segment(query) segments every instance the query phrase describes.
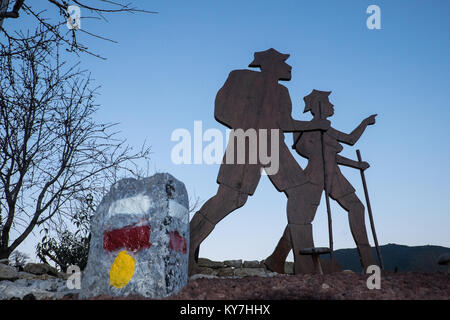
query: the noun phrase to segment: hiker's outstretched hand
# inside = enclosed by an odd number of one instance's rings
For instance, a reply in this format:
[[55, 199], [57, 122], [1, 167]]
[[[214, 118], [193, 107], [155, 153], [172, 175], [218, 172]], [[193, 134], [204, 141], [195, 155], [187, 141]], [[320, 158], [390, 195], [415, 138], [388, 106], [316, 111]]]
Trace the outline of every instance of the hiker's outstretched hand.
[[366, 124], [367, 125], [374, 125], [376, 121], [375, 118], [377, 115], [378, 114], [374, 114], [370, 116], [363, 120]]
[[364, 171], [365, 170], [369, 168], [370, 167], [369, 163], [368, 163], [364, 161], [360, 161], [362, 162], [358, 162], [359, 166], [360, 169]]

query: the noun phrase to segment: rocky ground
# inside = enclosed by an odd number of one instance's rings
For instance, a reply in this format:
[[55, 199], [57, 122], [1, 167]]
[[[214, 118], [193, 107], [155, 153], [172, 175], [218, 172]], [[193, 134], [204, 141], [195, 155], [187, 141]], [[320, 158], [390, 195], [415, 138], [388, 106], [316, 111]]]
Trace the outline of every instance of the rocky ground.
[[[358, 274], [350, 271], [344, 271], [321, 275], [298, 275], [286, 274], [282, 275], [268, 271], [262, 262], [237, 260], [218, 262], [205, 259], [200, 259], [200, 274], [194, 275], [184, 289], [177, 294], [165, 299], [173, 300], [217, 300], [226, 299], [241, 300], [268, 299], [279, 300], [314, 299], [359, 300], [374, 299], [393, 300], [415, 299], [426, 300], [431, 299], [450, 300], [450, 275], [443, 273], [403, 273], [383, 272], [381, 279], [381, 289], [368, 290], [366, 283], [369, 275]], [[19, 271], [12, 267], [0, 263], [0, 299], [77, 299], [77, 290], [69, 290], [66, 285], [67, 276], [48, 266], [40, 264], [28, 264], [23, 271]], [[292, 263], [287, 263], [285, 270], [288, 274], [292, 272]], [[101, 296], [94, 299], [113, 299], [108, 296]], [[144, 299], [141, 297], [128, 297], [124, 299]]]
[[19, 299], [28, 300], [38, 300], [61, 299], [65, 296], [77, 294], [78, 290], [71, 290], [67, 288], [66, 282], [68, 275], [60, 272], [49, 265], [36, 263], [28, 263], [22, 268], [16, 268], [7, 264], [7, 261], [0, 261], [0, 300], [15, 300]]

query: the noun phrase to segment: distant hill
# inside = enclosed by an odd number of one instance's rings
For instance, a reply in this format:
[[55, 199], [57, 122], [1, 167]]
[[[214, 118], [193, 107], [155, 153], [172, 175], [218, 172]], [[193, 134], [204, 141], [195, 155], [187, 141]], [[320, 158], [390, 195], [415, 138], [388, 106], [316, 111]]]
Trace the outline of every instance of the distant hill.
[[[414, 246], [412, 247], [403, 245], [391, 244], [380, 246], [380, 250], [386, 271], [393, 271], [397, 267], [399, 272], [439, 272], [437, 271], [446, 272], [448, 267], [438, 265], [437, 260], [440, 255], [447, 252], [450, 252], [450, 248], [430, 245], [422, 246]], [[334, 257], [340, 264], [344, 270], [348, 269], [357, 272], [361, 272], [362, 268], [360, 263], [358, 254], [356, 248], [354, 249], [340, 249], [334, 251]], [[375, 248], [372, 249], [375, 258], [378, 262]], [[322, 257], [327, 260], [327, 255]]]

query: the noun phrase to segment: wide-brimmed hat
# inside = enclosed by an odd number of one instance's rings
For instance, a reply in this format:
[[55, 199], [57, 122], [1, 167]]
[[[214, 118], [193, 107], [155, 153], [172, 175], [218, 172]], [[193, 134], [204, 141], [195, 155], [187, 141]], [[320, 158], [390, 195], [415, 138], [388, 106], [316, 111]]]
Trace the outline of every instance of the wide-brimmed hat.
[[260, 67], [261, 69], [261, 66], [268, 63], [272, 63], [276, 61], [283, 61], [287, 60], [290, 56], [289, 54], [283, 54], [272, 48], [269, 49], [264, 51], [256, 52], [254, 54], [254, 59], [249, 65], [249, 67]]
[[331, 94], [332, 91], [321, 91], [314, 89], [313, 90], [309, 95], [308, 95], [303, 98], [305, 103], [305, 107], [304, 112], [305, 113], [312, 110], [314, 104], [322, 98], [327, 97]]

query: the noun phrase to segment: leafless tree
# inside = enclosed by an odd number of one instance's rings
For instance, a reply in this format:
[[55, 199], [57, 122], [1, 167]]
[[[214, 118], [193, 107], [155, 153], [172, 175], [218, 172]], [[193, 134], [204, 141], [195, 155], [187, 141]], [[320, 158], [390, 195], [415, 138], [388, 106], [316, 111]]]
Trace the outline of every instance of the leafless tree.
[[7, 19], [17, 19], [21, 17], [21, 12], [34, 18], [37, 22], [36, 26], [41, 25], [45, 32], [50, 32], [66, 45], [66, 49], [76, 53], [84, 52], [98, 57], [104, 59], [103, 57], [90, 50], [84, 45], [77, 41], [77, 33], [83, 33], [88, 35], [94, 37], [109, 41], [114, 41], [104, 36], [102, 36], [94, 32], [75, 28], [69, 29], [60, 27], [67, 24], [66, 23], [70, 17], [68, 10], [70, 4], [76, 5], [85, 12], [91, 13], [91, 17], [83, 14], [81, 19], [96, 19], [108, 21], [105, 16], [109, 14], [138, 13], [150, 13], [155, 14], [156, 12], [141, 9], [123, 1], [117, 0], [113, 1], [107, 0], [73, 0], [69, 1], [63, 0], [46, 0], [50, 7], [54, 8], [54, 11], [40, 11], [34, 8], [33, 4], [37, 5], [40, 1], [40, 5], [46, 1], [43, 0], [0, 0], [0, 29], [8, 38], [12, 37], [16, 37], [15, 33], [7, 30], [6, 26], [1, 27]]
[[47, 228], [53, 224], [58, 227], [62, 220], [71, 218], [80, 198], [86, 198], [87, 194], [98, 195], [103, 190], [108, 180], [111, 184], [121, 170], [134, 171], [137, 159], [148, 159], [150, 149], [144, 145], [141, 150], [134, 152], [123, 140], [119, 139], [115, 124], [98, 124], [93, 117], [98, 108], [94, 103], [97, 88], [92, 89], [92, 81], [88, 73], [79, 69], [79, 65], [68, 65], [61, 57], [59, 48], [63, 44], [59, 36], [41, 27], [33, 35], [17, 39], [9, 39], [7, 44], [0, 44], [0, 258], [7, 258], [30, 234], [36, 227]]
[[11, 254], [9, 263], [10, 265], [20, 269], [23, 269], [29, 259], [29, 256], [26, 254], [17, 250], [16, 250]]

